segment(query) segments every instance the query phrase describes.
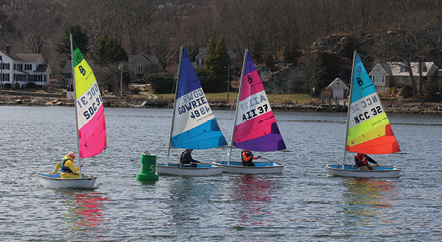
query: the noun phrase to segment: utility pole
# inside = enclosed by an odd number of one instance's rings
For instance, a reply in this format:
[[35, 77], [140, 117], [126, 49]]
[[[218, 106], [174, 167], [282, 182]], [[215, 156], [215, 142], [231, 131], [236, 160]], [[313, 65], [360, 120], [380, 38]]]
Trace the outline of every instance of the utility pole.
[[120, 64], [119, 67], [120, 71], [121, 69], [120, 76], [120, 96], [121, 100], [123, 98], [122, 93], [122, 84], [123, 70], [123, 64]]
[[[227, 105], [229, 102], [229, 95], [230, 79], [230, 64], [229, 62], [227, 67], [228, 71], [228, 75], [227, 78], [228, 76], [227, 83]], [[230, 63], [230, 60], [229, 61]]]
[[3, 80], [3, 65], [2, 56], [0, 56], [0, 63], [1, 61], [0, 68], [0, 72], [1, 74], [0, 73], [1, 77], [0, 90], [2, 90]]

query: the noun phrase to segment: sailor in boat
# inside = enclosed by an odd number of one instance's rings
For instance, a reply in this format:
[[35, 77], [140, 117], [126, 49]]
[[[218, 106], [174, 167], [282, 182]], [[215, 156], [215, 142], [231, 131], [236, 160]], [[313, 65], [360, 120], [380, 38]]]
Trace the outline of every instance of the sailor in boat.
[[[61, 169], [60, 177], [63, 178], [80, 178], [80, 174], [78, 172], [80, 168], [81, 167], [75, 167], [74, 162], [75, 159], [77, 155], [73, 152], [70, 152], [56, 165], [53, 174], [57, 173]], [[79, 166], [83, 167], [83, 163]]]
[[262, 158], [260, 156], [256, 157], [254, 157], [252, 152], [248, 150], [243, 149], [241, 153], [242, 162], [243, 166], [255, 166], [253, 162], [254, 159]]
[[186, 149], [185, 152], [184, 150], [180, 156], [180, 166], [183, 167], [197, 167], [197, 163], [199, 163], [199, 161], [193, 159], [191, 154], [193, 150], [194, 149]]
[[355, 163], [358, 168], [358, 170], [374, 170], [374, 167], [367, 162], [370, 162], [377, 165], [375, 166], [379, 166], [379, 164], [377, 162], [367, 155], [362, 153], [359, 153], [355, 154]]

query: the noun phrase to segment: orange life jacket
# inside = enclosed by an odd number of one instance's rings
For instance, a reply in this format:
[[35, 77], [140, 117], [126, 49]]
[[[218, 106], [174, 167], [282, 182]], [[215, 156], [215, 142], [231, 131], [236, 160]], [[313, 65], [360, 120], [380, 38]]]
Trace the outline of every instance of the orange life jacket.
[[357, 166], [367, 166], [368, 164], [368, 163], [367, 159], [364, 158], [366, 158], [365, 154], [362, 154], [362, 156], [358, 156], [358, 154], [355, 154], [355, 159], [356, 157], [357, 163], [356, 161]]

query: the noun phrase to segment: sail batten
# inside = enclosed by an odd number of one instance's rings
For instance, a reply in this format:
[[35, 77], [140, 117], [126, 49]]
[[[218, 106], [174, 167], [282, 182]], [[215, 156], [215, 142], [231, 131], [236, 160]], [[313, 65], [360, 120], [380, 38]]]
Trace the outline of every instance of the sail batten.
[[240, 86], [240, 91], [238, 100], [235, 121], [235, 127], [233, 137], [233, 144], [236, 148], [240, 148], [255, 151], [274, 151], [286, 149], [285, 144], [281, 135], [275, 119], [261, 79], [252, 60], [250, 53], [246, 49], [241, 83]]
[[351, 86], [351, 94], [348, 119], [348, 123], [346, 145], [346, 151], [370, 154], [383, 154], [394, 153], [400, 151], [399, 146], [391, 128], [390, 123], [381, 103], [375, 87], [366, 70], [358, 54], [355, 52], [354, 58], [353, 75]]

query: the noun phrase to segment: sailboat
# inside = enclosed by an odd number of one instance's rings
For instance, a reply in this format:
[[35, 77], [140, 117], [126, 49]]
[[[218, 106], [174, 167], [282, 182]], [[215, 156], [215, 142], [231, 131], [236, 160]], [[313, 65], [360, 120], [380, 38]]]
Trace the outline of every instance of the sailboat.
[[222, 133], [216, 120], [208, 103], [199, 80], [184, 47], [181, 47], [180, 62], [179, 62], [177, 86], [176, 87], [172, 121], [170, 132], [169, 144], [166, 164], [157, 164], [156, 169], [158, 174], [193, 176], [198, 176], [221, 175], [223, 168], [211, 162], [199, 162], [196, 167], [182, 166], [179, 164], [170, 164], [169, 161], [171, 148], [196, 149], [205, 149], [221, 147], [227, 145], [227, 141]]
[[281, 135], [269, 102], [261, 79], [257, 71], [249, 51], [246, 49], [245, 51], [240, 85], [238, 95], [234, 121], [234, 126], [228, 161], [220, 161], [216, 162], [224, 167], [224, 172], [229, 173], [255, 174], [274, 173], [281, 173], [283, 169], [283, 165], [277, 162], [265, 159], [265, 161], [254, 161], [255, 166], [243, 166], [242, 161], [231, 161], [230, 157], [232, 150], [232, 146], [250, 151], [267, 152], [282, 150], [287, 148]]
[[346, 151], [350, 152], [368, 154], [386, 154], [399, 152], [400, 148], [392, 130], [390, 123], [381, 103], [375, 87], [366, 70], [357, 52], [354, 50], [353, 64], [350, 91], [350, 102], [347, 114], [347, 124], [343, 163], [340, 165], [327, 165], [326, 169], [329, 175], [334, 176], [367, 177], [400, 177], [400, 168], [393, 166], [374, 166], [375, 170], [362, 171], [357, 169], [356, 165], [346, 165], [345, 162]]
[[[77, 136], [79, 155], [78, 164], [81, 164], [81, 158], [86, 158], [95, 156], [99, 154], [105, 149], [107, 142], [104, 109], [102, 99], [99, 88], [92, 70], [84, 58], [78, 47], [72, 39], [72, 34], [70, 37], [71, 44], [72, 64], [75, 100], [75, 109]], [[61, 178], [60, 173], [54, 174], [47, 174], [41, 173], [37, 174], [40, 184], [46, 187], [59, 188], [92, 188], [98, 177], [90, 176], [83, 176], [80, 165], [80, 178]]]

